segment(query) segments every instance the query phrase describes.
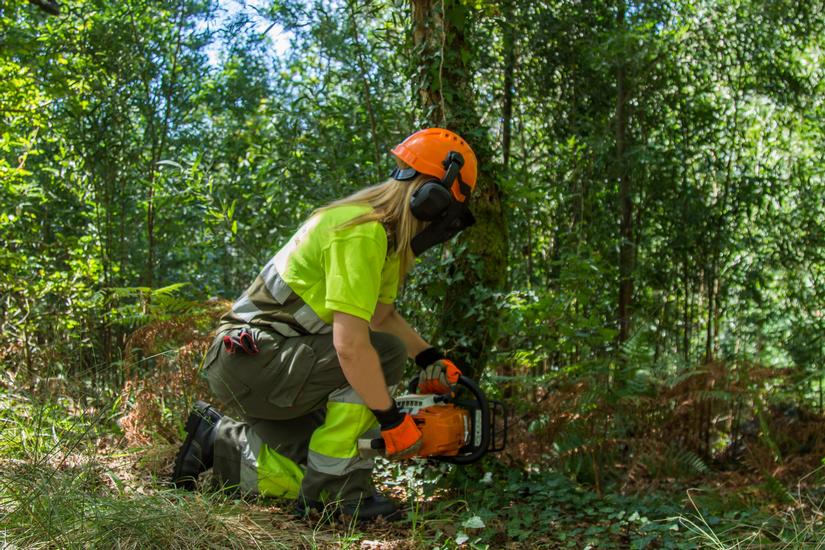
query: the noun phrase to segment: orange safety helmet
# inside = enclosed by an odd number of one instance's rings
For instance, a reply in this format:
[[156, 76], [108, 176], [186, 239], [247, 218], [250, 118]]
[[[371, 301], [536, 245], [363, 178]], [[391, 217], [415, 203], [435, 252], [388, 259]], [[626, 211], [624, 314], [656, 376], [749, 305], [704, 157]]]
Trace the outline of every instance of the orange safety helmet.
[[447, 168], [445, 162], [452, 151], [458, 152], [463, 156], [464, 162], [459, 173], [461, 178], [456, 178], [451, 187], [451, 193], [458, 202], [464, 203], [469, 197], [462, 193], [460, 182], [465, 183], [471, 191], [475, 188], [477, 177], [477, 157], [466, 141], [453, 132], [440, 128], [428, 128], [414, 133], [391, 150], [392, 154], [418, 172], [442, 179], [446, 176]]

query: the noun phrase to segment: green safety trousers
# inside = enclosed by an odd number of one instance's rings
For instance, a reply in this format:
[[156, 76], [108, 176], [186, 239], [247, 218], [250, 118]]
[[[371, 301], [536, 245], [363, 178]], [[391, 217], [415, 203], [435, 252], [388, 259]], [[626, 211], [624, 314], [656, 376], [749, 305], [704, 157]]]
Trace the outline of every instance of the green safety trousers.
[[[215, 441], [213, 471], [219, 483], [247, 494], [304, 499], [317, 502], [334, 500], [357, 502], [374, 494], [371, 476], [374, 461], [358, 456], [357, 439], [381, 437], [375, 417], [347, 382], [339, 363], [331, 334], [286, 337], [265, 328], [249, 326], [260, 351], [254, 355], [226, 352], [221, 339], [239, 328], [220, 330], [206, 356], [205, 369], [211, 392], [239, 419], [224, 416], [217, 429]], [[402, 378], [407, 354], [403, 341], [388, 333], [370, 332], [371, 342], [378, 354], [386, 382], [390, 387], [398, 384]]]

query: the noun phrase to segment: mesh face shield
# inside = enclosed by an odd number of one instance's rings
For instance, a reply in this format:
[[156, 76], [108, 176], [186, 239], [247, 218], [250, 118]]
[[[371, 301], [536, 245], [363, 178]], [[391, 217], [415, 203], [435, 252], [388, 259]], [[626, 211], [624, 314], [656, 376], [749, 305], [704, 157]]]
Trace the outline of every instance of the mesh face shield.
[[433, 221], [412, 239], [411, 246], [413, 252], [417, 257], [430, 248], [451, 239], [461, 231], [475, 224], [476, 220], [466, 204], [453, 201], [440, 218]]

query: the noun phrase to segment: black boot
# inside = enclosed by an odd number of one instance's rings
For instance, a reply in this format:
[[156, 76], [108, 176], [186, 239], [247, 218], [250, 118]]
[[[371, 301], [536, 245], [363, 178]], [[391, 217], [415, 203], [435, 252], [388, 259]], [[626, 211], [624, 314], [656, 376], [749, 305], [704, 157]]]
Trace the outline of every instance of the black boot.
[[296, 503], [296, 512], [299, 517], [308, 517], [314, 512], [330, 519], [341, 517], [347, 521], [354, 521], [358, 523], [364, 523], [376, 520], [380, 517], [387, 521], [396, 521], [404, 519], [404, 514], [395, 502], [380, 494], [376, 493], [357, 502], [345, 502], [339, 505], [330, 505], [325, 507], [323, 503], [299, 497]]
[[197, 401], [187, 420], [186, 427], [187, 436], [176, 457], [172, 480], [173, 486], [193, 490], [195, 486], [195, 482], [200, 474], [212, 467], [213, 459], [213, 452], [216, 429], [223, 415], [205, 402]]
[[341, 511], [342, 515], [359, 523], [373, 521], [381, 517], [387, 521], [398, 521], [404, 518], [403, 512], [394, 501], [378, 493], [355, 503], [351, 503], [345, 502], [341, 507]]

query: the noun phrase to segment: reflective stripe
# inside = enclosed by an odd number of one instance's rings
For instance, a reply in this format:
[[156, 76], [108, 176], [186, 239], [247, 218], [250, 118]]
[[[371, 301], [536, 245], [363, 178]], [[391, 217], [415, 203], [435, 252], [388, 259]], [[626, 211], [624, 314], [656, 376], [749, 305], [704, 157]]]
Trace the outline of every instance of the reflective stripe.
[[321, 216], [313, 216], [300, 227], [286, 244], [278, 252], [272, 260], [276, 268], [280, 271], [284, 271], [287, 265], [289, 257], [297, 247], [301, 241], [305, 239], [309, 231], [316, 226], [317, 226], [321, 219]]
[[[313, 432], [309, 445], [308, 467], [329, 475], [343, 475], [357, 469], [370, 469], [374, 463], [369, 459], [363, 459], [358, 455], [357, 440], [377, 425], [375, 417], [365, 405], [341, 401], [328, 401], [325, 423]], [[339, 392], [343, 397], [346, 392]]]
[[359, 396], [351, 386], [347, 385], [330, 393], [328, 400], [331, 402], [348, 403], [364, 405], [363, 399]]
[[274, 259], [266, 265], [250, 286], [233, 305], [232, 310], [222, 317], [222, 321], [253, 323], [258, 325], [267, 324], [284, 337], [291, 337], [309, 334], [330, 334], [333, 326], [325, 322], [318, 315], [283, 279], [276, 268], [277, 264]]
[[313, 334], [320, 334], [329, 333], [332, 329], [332, 327], [323, 321], [308, 304], [305, 304], [293, 314], [293, 318], [303, 327], [309, 332]]
[[280, 334], [285, 337], [291, 337], [300, 336], [300, 334], [287, 324], [280, 322], [271, 322], [269, 324], [274, 330]]
[[251, 300], [248, 294], [244, 293], [238, 301], [236, 301], [232, 308], [232, 313], [238, 318], [246, 322], [248, 322], [258, 315], [262, 313], [262, 312]]
[[257, 493], [258, 489], [257, 458], [259, 454], [262, 442], [260, 438], [254, 431], [248, 429], [243, 431], [240, 437], [240, 450], [241, 454], [240, 475], [240, 489], [246, 493]]
[[345, 475], [357, 469], [371, 469], [374, 465], [373, 459], [365, 459], [358, 456], [346, 459], [330, 457], [321, 454], [314, 451], [310, 450], [308, 456], [308, 467], [315, 471], [323, 473], [328, 475], [339, 476]]
[[375, 439], [381, 437], [380, 427], [376, 424], [375, 426], [369, 429], [360, 436], [358, 437], [360, 438]]
[[283, 305], [292, 292], [292, 290], [282, 278], [276, 269], [274, 261], [272, 259], [264, 268], [260, 275], [263, 279], [266, 288], [277, 303]]

